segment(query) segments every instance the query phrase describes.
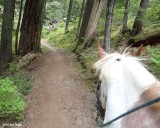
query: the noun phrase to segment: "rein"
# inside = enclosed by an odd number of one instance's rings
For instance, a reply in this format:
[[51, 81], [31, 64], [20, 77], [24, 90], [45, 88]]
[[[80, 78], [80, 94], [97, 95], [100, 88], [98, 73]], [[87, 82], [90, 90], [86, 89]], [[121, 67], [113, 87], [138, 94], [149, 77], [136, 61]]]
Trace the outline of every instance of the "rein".
[[96, 98], [97, 102], [96, 100], [97, 104], [96, 106], [97, 108], [97, 115], [96, 120], [98, 127], [102, 127], [110, 125], [110, 124], [119, 119], [130, 114], [143, 108], [147, 107], [156, 103], [160, 102], [160, 97], [150, 100], [132, 109], [127, 111], [128, 112], [126, 112], [111, 120], [103, 124], [101, 123], [100, 125], [98, 118], [99, 120], [99, 114], [101, 117], [101, 111], [99, 109], [100, 104], [98, 91], [100, 88], [100, 82], [101, 84], [100, 80], [97, 84]]

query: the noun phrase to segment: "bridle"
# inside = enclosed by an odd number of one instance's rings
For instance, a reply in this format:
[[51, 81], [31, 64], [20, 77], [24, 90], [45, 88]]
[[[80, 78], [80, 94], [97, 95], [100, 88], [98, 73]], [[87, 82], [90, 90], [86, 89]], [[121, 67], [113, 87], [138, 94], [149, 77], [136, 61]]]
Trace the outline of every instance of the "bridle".
[[99, 99], [100, 94], [99, 93], [100, 88], [101, 84], [101, 81], [98, 81], [97, 83], [96, 96], [96, 108], [97, 114], [96, 118], [99, 118], [99, 115], [103, 120], [105, 115], [105, 110], [102, 108], [101, 103]]
[[104, 120], [105, 111], [102, 107], [100, 102], [99, 97], [100, 94], [98, 93], [101, 85], [101, 81], [98, 81], [97, 83], [96, 98], [96, 107], [97, 113], [96, 120], [98, 127], [102, 127], [107, 126], [119, 119], [130, 114], [143, 108], [147, 107], [156, 103], [160, 102], [160, 97], [158, 97], [154, 99], [148, 101], [130, 110], [129, 110], [126, 112], [111, 120], [106, 123], [103, 124], [99, 123], [99, 119], [100, 115]]

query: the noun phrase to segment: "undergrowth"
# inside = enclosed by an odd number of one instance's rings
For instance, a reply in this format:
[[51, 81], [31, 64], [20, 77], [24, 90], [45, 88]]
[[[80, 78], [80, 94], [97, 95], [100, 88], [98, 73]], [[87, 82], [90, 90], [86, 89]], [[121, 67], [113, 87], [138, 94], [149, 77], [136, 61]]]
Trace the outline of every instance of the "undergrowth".
[[24, 95], [27, 95], [31, 86], [30, 82], [30, 78], [26, 77], [18, 68], [15, 63], [11, 63], [10, 65], [9, 63], [9, 68], [7, 73], [7, 77], [0, 78], [0, 121], [5, 121], [9, 122], [16, 121], [20, 121], [24, 120], [24, 111], [26, 107], [26, 104], [23, 98]]
[[[47, 39], [47, 40], [51, 45], [55, 47], [64, 49], [70, 52], [74, 49], [77, 43], [76, 32], [77, 34], [75, 27], [77, 24], [76, 22], [76, 25], [73, 23], [70, 24], [70, 30], [68, 33], [64, 33], [64, 23], [60, 23], [59, 27], [55, 30], [49, 33], [48, 36], [47, 35], [48, 32], [45, 29], [43, 32], [44, 37], [47, 37]], [[81, 67], [80, 71], [85, 74], [85, 79], [88, 80], [90, 85], [94, 85], [91, 83], [95, 82], [96, 78], [94, 76], [94, 72], [92, 69], [92, 65], [98, 60], [95, 42], [93, 42], [91, 47], [82, 51], [78, 52], [78, 55], [76, 52], [76, 55], [75, 59], [78, 60], [81, 65]], [[113, 24], [112, 28], [111, 39], [111, 47], [112, 51], [120, 50], [130, 38], [130, 37], [129, 33], [126, 33], [126, 34], [122, 36], [120, 32], [122, 27], [121, 25]], [[149, 69], [153, 74], [157, 76], [158, 80], [160, 77], [160, 53], [158, 49], [158, 48], [153, 47], [148, 47], [147, 49], [147, 53], [149, 56], [149, 63], [148, 67], [150, 67], [150, 69]], [[102, 20], [101, 18], [97, 27], [97, 31], [96, 33], [101, 43], [103, 43], [104, 36], [104, 25], [105, 21], [102, 17]], [[153, 29], [155, 30], [152, 29], [148, 30], [149, 29], [145, 28], [140, 36], [143, 36], [144, 32], [152, 32], [157, 30]], [[131, 24], [130, 21], [129, 24]], [[80, 49], [76, 50], [79, 51], [79, 50]]]
[[[69, 28], [70, 31], [66, 33], [64, 33], [64, 26], [65, 26], [64, 22], [62, 22], [58, 24], [58, 29], [57, 29], [53, 31], [48, 34], [47, 38], [47, 41], [53, 46], [58, 48], [65, 49], [68, 51], [71, 51], [75, 46], [77, 42], [76, 35], [76, 31], [75, 27], [77, 24], [78, 23], [74, 24], [76, 23], [71, 23], [70, 27]], [[45, 35], [47, 34], [45, 33], [48, 33], [47, 30], [43, 30], [44, 33], [43, 34], [44, 36], [42, 37], [47, 37]]]
[[0, 98], [0, 119], [5, 119], [9, 120], [7, 119], [18, 120], [23, 120], [24, 117], [23, 112], [25, 108], [25, 103], [22, 97], [21, 98], [21, 94], [18, 92], [18, 88], [17, 87], [11, 79], [7, 77], [7, 78], [4, 79], [0, 78], [0, 95], [1, 93]]
[[23, 74], [23, 72], [19, 70], [19, 68], [15, 65], [17, 64], [12, 63], [9, 65], [9, 68], [8, 73], [9, 77], [17, 87], [18, 90], [21, 94], [26, 95], [29, 93], [29, 89], [31, 88], [31, 82], [30, 84], [31, 77], [29, 76], [25, 76], [27, 75]]
[[150, 66], [149, 70], [156, 75], [159, 80], [160, 80], [160, 49], [159, 51], [160, 45], [157, 47], [147, 47], [147, 49], [149, 56], [149, 68]]

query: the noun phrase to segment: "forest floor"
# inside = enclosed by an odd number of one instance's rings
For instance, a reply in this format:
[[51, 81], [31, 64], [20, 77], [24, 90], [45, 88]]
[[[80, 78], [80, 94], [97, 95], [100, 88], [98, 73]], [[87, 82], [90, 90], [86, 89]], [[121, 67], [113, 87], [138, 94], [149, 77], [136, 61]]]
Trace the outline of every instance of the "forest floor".
[[37, 67], [31, 73], [34, 78], [33, 82], [33, 86], [29, 94], [26, 98], [27, 104], [27, 109], [25, 115], [26, 115], [26, 119], [20, 128], [96, 128], [95, 119], [95, 95], [88, 89], [86, 84], [84, 80], [74, 65], [74, 60], [64, 51], [57, 49], [55, 49], [43, 42], [43, 44], [49, 49], [45, 53], [36, 58], [33, 63], [28, 66], [33, 67]]

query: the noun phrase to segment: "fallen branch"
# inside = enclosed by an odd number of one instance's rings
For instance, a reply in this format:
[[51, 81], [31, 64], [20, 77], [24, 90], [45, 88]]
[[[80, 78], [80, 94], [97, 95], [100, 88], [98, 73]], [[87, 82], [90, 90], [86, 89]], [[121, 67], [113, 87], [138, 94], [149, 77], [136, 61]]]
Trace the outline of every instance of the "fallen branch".
[[136, 36], [132, 38], [128, 41], [128, 45], [132, 45], [134, 47], [139, 47], [142, 43], [144, 46], [149, 45], [155, 45], [160, 44], [160, 30], [157, 31], [143, 35]]
[[29, 53], [27, 54], [20, 59], [18, 64], [17, 65], [18, 68], [21, 68], [27, 66], [32, 60], [36, 58], [37, 54], [35, 53]]

